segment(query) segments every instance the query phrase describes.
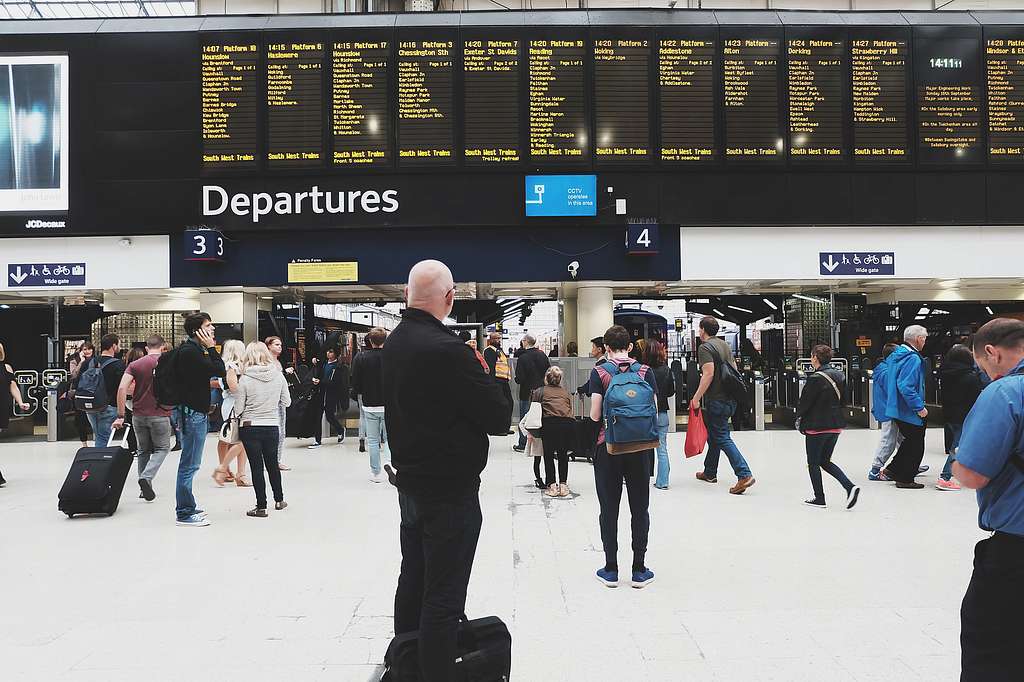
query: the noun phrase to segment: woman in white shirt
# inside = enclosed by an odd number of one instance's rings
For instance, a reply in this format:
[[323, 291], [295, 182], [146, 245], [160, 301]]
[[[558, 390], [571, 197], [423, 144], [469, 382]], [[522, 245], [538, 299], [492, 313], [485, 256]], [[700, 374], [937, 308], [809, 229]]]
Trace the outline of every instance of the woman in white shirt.
[[[252, 485], [246, 477], [247, 458], [244, 447], [241, 443], [229, 443], [222, 438], [218, 442], [219, 465], [212, 474], [217, 485], [221, 487], [227, 482], [235, 482], [238, 487], [248, 487]], [[241, 364], [245, 351], [245, 346], [240, 340], [229, 340], [224, 343], [221, 355], [226, 367], [226, 377], [221, 381], [223, 389], [222, 416], [225, 424], [232, 418], [235, 404], [235, 396], [241, 371]], [[236, 472], [232, 474], [229, 465], [232, 459], [237, 459]]]

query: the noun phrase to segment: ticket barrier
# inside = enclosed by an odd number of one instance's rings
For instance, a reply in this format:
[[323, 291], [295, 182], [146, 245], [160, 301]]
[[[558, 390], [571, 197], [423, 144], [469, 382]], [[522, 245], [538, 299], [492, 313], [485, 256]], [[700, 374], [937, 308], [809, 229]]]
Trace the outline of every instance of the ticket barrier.
[[802, 371], [795, 369], [783, 369], [778, 372], [778, 401], [773, 411], [773, 421], [789, 426], [794, 426], [796, 419], [796, 409], [799, 403], [799, 398], [806, 380], [806, 377]]

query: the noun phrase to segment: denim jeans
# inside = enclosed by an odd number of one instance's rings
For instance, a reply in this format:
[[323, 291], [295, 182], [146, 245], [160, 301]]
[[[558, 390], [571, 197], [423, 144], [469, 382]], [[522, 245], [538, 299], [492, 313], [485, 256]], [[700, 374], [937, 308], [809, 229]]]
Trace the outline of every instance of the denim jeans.
[[196, 502], [192, 489], [193, 478], [200, 468], [209, 423], [207, 415], [182, 406], [178, 407], [182, 449], [180, 455], [176, 486], [176, 512], [178, 520], [184, 520], [196, 513]]
[[142, 416], [134, 415], [133, 422], [138, 443], [138, 464], [139, 478], [152, 482], [163, 462], [169, 453], [171, 445], [170, 440], [172, 429], [169, 417], [153, 416]]
[[605, 556], [605, 569], [618, 571], [617, 555], [618, 547], [617, 535], [619, 511], [623, 486], [625, 484], [631, 516], [633, 560], [632, 569], [638, 571], [645, 569], [645, 556], [647, 551], [650, 525], [649, 504], [650, 494], [649, 475], [649, 451], [616, 455], [609, 455], [603, 442], [597, 446], [594, 461], [594, 475], [600, 510], [599, 517], [600, 532]]
[[[519, 408], [519, 421], [521, 421], [529, 411], [531, 403], [531, 400], [518, 400]], [[518, 447], [523, 448], [525, 447], [527, 439], [526, 434], [519, 429], [516, 429], [519, 433]]]
[[367, 434], [366, 429], [366, 423], [365, 412], [362, 403], [361, 395], [357, 401], [359, 409], [359, 429], [358, 436], [360, 440], [364, 440]]
[[657, 424], [659, 436], [659, 445], [657, 449], [657, 476], [655, 482], [655, 486], [661, 488], [666, 488], [669, 484], [670, 463], [667, 445], [667, 438], [669, 431], [670, 421], [668, 412], [659, 412], [657, 415]]
[[371, 471], [375, 474], [380, 474], [382, 469], [381, 453], [384, 452], [384, 463], [390, 462], [391, 457], [387, 439], [385, 419], [384, 413], [365, 411], [366, 425], [366, 441], [369, 454]]
[[808, 469], [815, 500], [824, 502], [825, 498], [823, 487], [821, 472], [823, 470], [837, 480], [848, 493], [853, 488], [853, 484], [839, 467], [831, 461], [839, 437], [839, 433], [825, 433], [821, 434], [806, 434], [805, 440]]
[[112, 429], [112, 424], [117, 417], [117, 408], [113, 406], [109, 406], [98, 412], [90, 412], [86, 414], [94, 435], [95, 443], [95, 447], [107, 447], [110, 437]]
[[731, 438], [729, 421], [736, 409], [736, 402], [726, 400], [711, 400], [706, 403], [704, 411], [705, 422], [708, 432], [708, 452], [705, 458], [704, 467], [704, 474], [710, 478], [717, 478], [717, 473], [720, 453], [724, 451], [738, 479], [744, 479], [752, 475], [747, 463], [737, 447]]
[[940, 474], [940, 478], [946, 481], [952, 480], [952, 466], [959, 444], [963, 427], [963, 423], [946, 423], [945, 428], [951, 433], [950, 446], [947, 453], [947, 458], [943, 468]]
[[246, 452], [253, 478], [253, 486], [256, 497], [256, 508], [267, 509], [266, 483], [263, 472], [265, 467], [273, 491], [275, 502], [283, 501], [282, 475], [277, 459], [279, 428], [271, 426], [247, 426], [239, 428], [239, 436]]
[[903, 441], [903, 437], [898, 428], [895, 421], [891, 420], [880, 424], [881, 431], [881, 436], [871, 468], [871, 471], [876, 472], [880, 471], [892, 455]]
[[474, 491], [455, 499], [429, 500], [399, 491], [398, 497], [401, 514], [400, 539], [402, 555], [401, 569], [395, 597], [394, 626], [397, 635], [419, 630], [419, 662], [422, 682], [450, 682], [455, 679], [455, 660], [457, 656], [457, 635], [459, 619], [465, 611], [467, 591], [482, 523], [478, 492]]

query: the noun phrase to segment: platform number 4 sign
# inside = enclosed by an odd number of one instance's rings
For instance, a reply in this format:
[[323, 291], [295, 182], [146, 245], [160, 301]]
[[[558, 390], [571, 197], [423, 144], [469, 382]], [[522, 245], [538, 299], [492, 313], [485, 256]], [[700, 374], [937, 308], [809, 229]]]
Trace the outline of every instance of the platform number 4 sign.
[[653, 255], [659, 253], [660, 239], [660, 228], [659, 224], [641, 223], [632, 223], [627, 225], [626, 246], [627, 253], [631, 255]]
[[208, 228], [187, 228], [184, 233], [185, 261], [209, 261], [222, 262], [227, 259], [226, 242], [223, 233], [216, 229]]

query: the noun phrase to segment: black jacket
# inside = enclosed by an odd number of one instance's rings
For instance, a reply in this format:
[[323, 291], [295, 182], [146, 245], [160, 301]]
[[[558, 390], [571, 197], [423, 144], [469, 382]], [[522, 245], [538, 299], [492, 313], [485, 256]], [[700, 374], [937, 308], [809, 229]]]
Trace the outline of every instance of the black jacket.
[[488, 435], [505, 435], [509, 430], [512, 407], [500, 385], [485, 372], [472, 349], [429, 313], [409, 307], [402, 314], [403, 320], [391, 334], [382, 351], [383, 368], [382, 376], [387, 434], [393, 462], [398, 472], [397, 485], [402, 492], [431, 499], [455, 499], [479, 489], [479, 475], [486, 466], [489, 442]]
[[830, 367], [820, 369], [808, 376], [798, 404], [797, 416], [800, 420], [800, 431], [805, 432], [809, 430], [822, 431], [843, 428], [846, 424], [842, 409], [845, 400], [839, 398], [830, 382], [819, 374], [827, 374], [835, 383], [841, 396], [845, 396], [845, 377], [841, 371]]
[[972, 362], [970, 366], [956, 362], [945, 363], [940, 369], [941, 389], [943, 415], [947, 423], [962, 424], [984, 388], [985, 383], [980, 372]]
[[338, 359], [331, 367], [330, 363], [324, 362], [318, 373], [320, 381], [319, 388], [323, 398], [322, 403], [333, 408], [339, 407], [343, 410], [347, 410], [349, 406], [349, 371], [347, 366]]
[[351, 376], [351, 388], [353, 396], [362, 396], [362, 406], [367, 407], [379, 407], [385, 405], [385, 398], [382, 386], [383, 350], [371, 348], [360, 352], [356, 355], [353, 361]]
[[668, 399], [675, 395], [676, 390], [674, 376], [669, 366], [663, 365], [653, 369], [658, 388], [657, 397], [657, 408], [659, 412], [666, 412], [670, 409]]
[[196, 341], [189, 339], [179, 347], [175, 365], [176, 372], [180, 375], [183, 399], [182, 404], [197, 412], [205, 414], [209, 412], [211, 397], [210, 380], [214, 377], [225, 377], [226, 373], [224, 362], [215, 348], [203, 349]]
[[519, 399], [523, 401], [530, 400], [532, 391], [544, 385], [544, 376], [550, 365], [550, 360], [544, 352], [534, 347], [525, 349], [515, 362], [515, 378], [519, 388]]

